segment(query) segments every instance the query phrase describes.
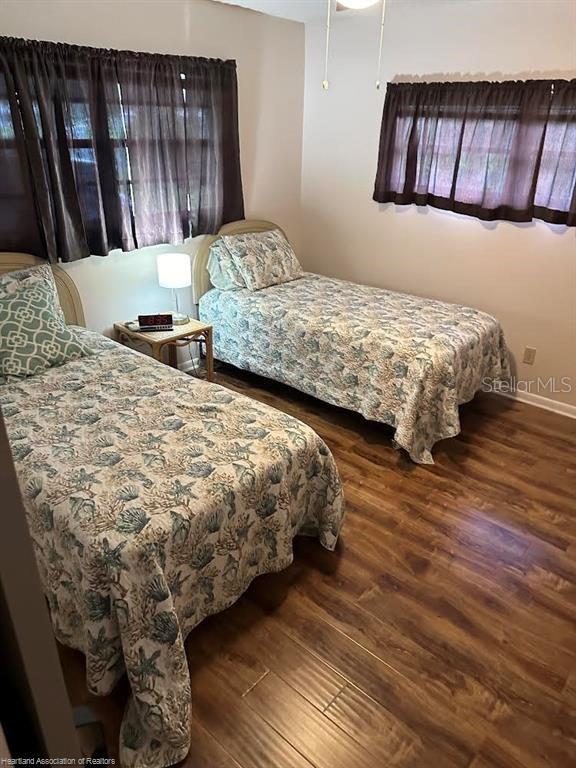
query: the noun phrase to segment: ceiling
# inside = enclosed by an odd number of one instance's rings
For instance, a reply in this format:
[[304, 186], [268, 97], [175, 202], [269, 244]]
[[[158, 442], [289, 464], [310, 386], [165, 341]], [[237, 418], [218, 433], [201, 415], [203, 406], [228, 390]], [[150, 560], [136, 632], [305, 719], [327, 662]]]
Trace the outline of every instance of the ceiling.
[[326, 14], [326, 8], [327, 4], [326, 0], [217, 0], [215, 1], [248, 8], [258, 11], [288, 19], [304, 22], [313, 20], [321, 17]]

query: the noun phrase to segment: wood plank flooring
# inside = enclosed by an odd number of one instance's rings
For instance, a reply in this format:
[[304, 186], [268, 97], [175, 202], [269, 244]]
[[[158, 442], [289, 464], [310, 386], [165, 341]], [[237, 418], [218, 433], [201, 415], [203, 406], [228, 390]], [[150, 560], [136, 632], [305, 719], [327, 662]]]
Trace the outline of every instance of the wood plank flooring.
[[[200, 625], [187, 641], [193, 696], [192, 750], [184, 765], [191, 768], [568, 768], [576, 765], [576, 421], [486, 394], [461, 409], [462, 435], [435, 446], [435, 466], [417, 466], [390, 446], [391, 430], [231, 367], [220, 366], [216, 381], [290, 413], [311, 425], [331, 447], [346, 486], [347, 517], [337, 552], [328, 554], [314, 540], [297, 540], [294, 564], [280, 574], [260, 577], [234, 607]], [[110, 753], [114, 755], [127, 685], [122, 685], [107, 699], [92, 698], [84, 689], [82, 656], [62, 648], [63, 665], [73, 703], [91, 702], [104, 722]]]

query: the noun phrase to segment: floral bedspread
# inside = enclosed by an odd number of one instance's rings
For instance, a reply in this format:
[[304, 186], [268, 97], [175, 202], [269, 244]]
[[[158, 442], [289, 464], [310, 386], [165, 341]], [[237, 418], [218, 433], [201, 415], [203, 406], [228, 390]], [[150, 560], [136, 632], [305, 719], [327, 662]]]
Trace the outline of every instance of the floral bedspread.
[[107, 694], [126, 670], [133, 693], [122, 724], [120, 750], [122, 765], [161, 768], [183, 759], [190, 747], [191, 694], [183, 639], [204, 618], [231, 605], [257, 575], [280, 570], [292, 561], [292, 538], [298, 533], [317, 535], [325, 548], [334, 549], [344, 513], [341, 484], [333, 458], [323, 441], [308, 427], [286, 414], [213, 384], [196, 380], [85, 330], [82, 336], [97, 354], [26, 379], [0, 385], [0, 397], [43, 582], [57, 639], [87, 655], [87, 685], [95, 694]]
[[502, 330], [496, 318], [474, 309], [306, 273], [303, 278], [257, 291], [210, 291], [200, 298], [199, 318], [214, 325], [214, 357], [292, 386], [329, 403], [359, 412], [365, 417], [395, 427], [395, 443], [406, 450], [414, 462], [433, 463], [431, 449], [437, 441], [460, 433], [458, 405], [471, 400], [486, 380], [509, 377], [508, 355]]

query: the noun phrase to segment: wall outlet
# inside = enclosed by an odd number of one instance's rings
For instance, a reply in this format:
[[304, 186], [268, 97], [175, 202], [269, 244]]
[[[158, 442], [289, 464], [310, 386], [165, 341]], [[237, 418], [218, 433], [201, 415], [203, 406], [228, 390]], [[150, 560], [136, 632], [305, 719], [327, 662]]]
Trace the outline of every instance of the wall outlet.
[[523, 358], [523, 363], [530, 365], [534, 365], [536, 354], [536, 348], [531, 347], [527, 346], [524, 351]]

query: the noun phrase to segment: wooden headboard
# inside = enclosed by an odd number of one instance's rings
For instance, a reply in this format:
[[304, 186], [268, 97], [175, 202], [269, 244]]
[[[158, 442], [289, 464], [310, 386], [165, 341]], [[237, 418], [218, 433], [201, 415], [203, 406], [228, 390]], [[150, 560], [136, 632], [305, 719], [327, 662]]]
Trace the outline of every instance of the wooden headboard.
[[[68, 274], [57, 266], [51, 264], [61, 306], [67, 323], [72, 325], [85, 326], [85, 319], [81, 300], [76, 285]], [[30, 254], [22, 253], [0, 252], [0, 274], [14, 271], [35, 265], [46, 264], [46, 261]]]
[[285, 234], [280, 226], [272, 222], [264, 220], [240, 220], [223, 225], [217, 235], [209, 235], [204, 238], [193, 258], [192, 269], [192, 291], [194, 304], [198, 304], [200, 297], [212, 288], [207, 267], [210, 248], [219, 237], [225, 235], [243, 234], [253, 232], [262, 232], [276, 229]]

